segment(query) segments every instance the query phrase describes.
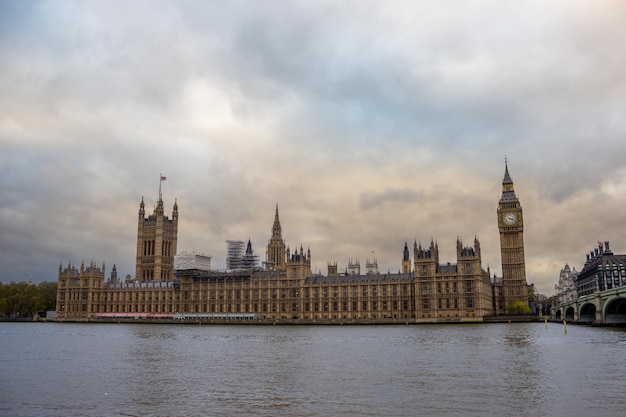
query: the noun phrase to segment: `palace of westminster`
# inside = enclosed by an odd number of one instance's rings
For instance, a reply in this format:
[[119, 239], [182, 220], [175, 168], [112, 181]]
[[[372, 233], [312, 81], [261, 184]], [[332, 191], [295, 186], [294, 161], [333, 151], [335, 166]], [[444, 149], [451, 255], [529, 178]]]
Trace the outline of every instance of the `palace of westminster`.
[[468, 247], [458, 238], [456, 245], [457, 263], [440, 263], [438, 244], [432, 241], [426, 246], [413, 242], [412, 254], [406, 242], [401, 255], [401, 265], [398, 273], [380, 273], [375, 262], [367, 264], [365, 274], [361, 273], [359, 262], [352, 263], [343, 271], [339, 271], [336, 263], [329, 263], [327, 275], [313, 274], [311, 268], [311, 251], [300, 248], [292, 252], [285, 244], [277, 206], [262, 268], [252, 251], [250, 241], [244, 255], [241, 242], [229, 242], [229, 255], [225, 272], [210, 269], [210, 257], [190, 254], [176, 254], [178, 223], [178, 205], [174, 204], [171, 219], [165, 214], [161, 192], [154, 212], [146, 217], [143, 197], [139, 208], [136, 256], [136, 271], [134, 279], [119, 280], [114, 266], [109, 278], [105, 281], [105, 265], [59, 266], [56, 319], [80, 320], [124, 318], [169, 319], [192, 317], [208, 319], [223, 318], [255, 319], [262, 321], [301, 322], [394, 322], [483, 321], [484, 317], [504, 314], [511, 303], [519, 301], [527, 303], [528, 296], [525, 269], [522, 209], [506, 164], [502, 191], [497, 210], [502, 264], [502, 277], [491, 277], [481, 264], [481, 249], [478, 238]]

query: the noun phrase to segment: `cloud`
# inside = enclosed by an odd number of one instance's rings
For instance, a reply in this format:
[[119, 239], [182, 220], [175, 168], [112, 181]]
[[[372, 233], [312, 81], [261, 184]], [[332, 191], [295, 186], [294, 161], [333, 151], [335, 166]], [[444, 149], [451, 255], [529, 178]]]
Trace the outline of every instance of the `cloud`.
[[404, 241], [439, 241], [442, 260], [454, 262], [456, 238], [480, 238], [484, 265], [499, 273], [499, 239], [495, 214], [505, 154], [524, 209], [528, 276], [544, 292], [550, 294], [565, 261], [580, 269], [585, 253], [596, 240], [612, 240], [613, 251], [620, 252], [618, 231], [624, 223], [624, 134], [626, 130], [624, 64], [624, 5], [620, 2], [584, 3], [531, 1], [512, 6], [496, 1], [450, 4], [439, 2], [295, 2], [111, 2], [3, 1], [0, 5], [0, 58], [3, 64], [0, 103], [0, 280], [55, 280], [57, 262], [91, 260], [116, 263], [121, 274], [134, 273], [135, 221], [142, 195], [148, 207], [155, 203], [160, 172], [168, 177], [162, 188], [168, 209], [177, 198], [180, 210], [179, 249], [211, 253], [217, 266], [225, 262], [225, 239], [250, 239], [261, 258], [278, 202], [284, 234], [291, 246], [310, 246], [317, 269], [325, 271], [326, 262], [368, 257], [373, 249], [383, 271], [399, 268]]
[[398, 203], [400, 204], [415, 203], [424, 198], [424, 193], [406, 188], [402, 189], [390, 188], [386, 188], [385, 190], [379, 193], [366, 193], [361, 195], [359, 207], [364, 210], [371, 209], [386, 203]]

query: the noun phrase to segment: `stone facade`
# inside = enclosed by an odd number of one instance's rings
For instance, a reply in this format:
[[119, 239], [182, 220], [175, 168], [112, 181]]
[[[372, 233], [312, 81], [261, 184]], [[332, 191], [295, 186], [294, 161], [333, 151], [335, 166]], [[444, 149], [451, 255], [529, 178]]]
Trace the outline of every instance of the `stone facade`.
[[[311, 274], [311, 249], [297, 248], [293, 252], [285, 245], [277, 205], [263, 268], [253, 262], [249, 267], [221, 272], [194, 268], [173, 270], [177, 233], [178, 208], [175, 203], [171, 221], [163, 214], [163, 202], [160, 198], [153, 215], [146, 219], [143, 198], [140, 206], [137, 245], [137, 273], [134, 280], [105, 282], [104, 265], [101, 269], [92, 264], [89, 268], [59, 267], [58, 319], [88, 319], [100, 317], [130, 317], [173, 318], [178, 314], [196, 314], [211, 315], [244, 314], [267, 320], [342, 321], [347, 320], [432, 322], [453, 321], [481, 321], [485, 316], [502, 314], [507, 303], [526, 299], [522, 212], [506, 167], [503, 185], [503, 195], [498, 208], [504, 276], [500, 280], [482, 268], [480, 242], [475, 238], [472, 246], [465, 246], [459, 238], [456, 244], [456, 263], [440, 263], [438, 244], [432, 239], [427, 247], [416, 241], [413, 245], [413, 260], [408, 243], [403, 244], [399, 273], [380, 273], [376, 259], [366, 261], [365, 275], [361, 273], [359, 260], [350, 261], [344, 272], [338, 272], [337, 263], [328, 263], [328, 275]], [[246, 252], [253, 254], [250, 241]]]

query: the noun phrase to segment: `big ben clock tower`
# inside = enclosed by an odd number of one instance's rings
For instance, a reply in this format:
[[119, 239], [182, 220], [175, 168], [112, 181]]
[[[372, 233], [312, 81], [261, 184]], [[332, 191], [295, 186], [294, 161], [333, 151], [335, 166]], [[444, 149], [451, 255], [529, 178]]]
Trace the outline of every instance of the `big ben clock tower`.
[[502, 193], [497, 210], [501, 252], [504, 303], [505, 307], [516, 301], [528, 302], [523, 235], [523, 218], [521, 205], [514, 191], [514, 185], [508, 171], [508, 164], [505, 159], [505, 172], [502, 184]]

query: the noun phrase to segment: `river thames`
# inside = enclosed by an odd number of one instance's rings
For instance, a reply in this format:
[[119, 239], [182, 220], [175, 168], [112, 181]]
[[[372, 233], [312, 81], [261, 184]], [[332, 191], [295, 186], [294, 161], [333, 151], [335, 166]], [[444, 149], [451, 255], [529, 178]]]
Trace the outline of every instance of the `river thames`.
[[622, 416], [626, 414], [626, 330], [568, 325], [566, 335], [562, 324], [552, 323], [507, 324], [347, 326], [294, 326], [23, 323], [0, 323], [0, 416], [453, 416]]

